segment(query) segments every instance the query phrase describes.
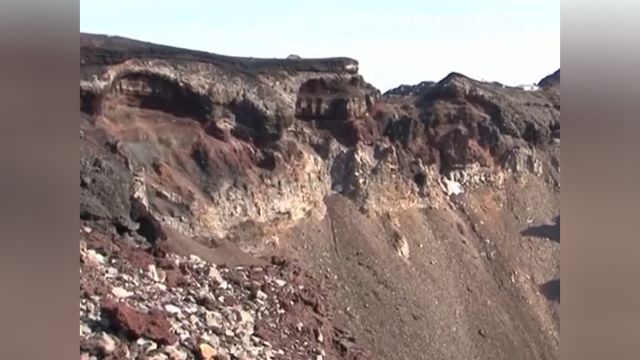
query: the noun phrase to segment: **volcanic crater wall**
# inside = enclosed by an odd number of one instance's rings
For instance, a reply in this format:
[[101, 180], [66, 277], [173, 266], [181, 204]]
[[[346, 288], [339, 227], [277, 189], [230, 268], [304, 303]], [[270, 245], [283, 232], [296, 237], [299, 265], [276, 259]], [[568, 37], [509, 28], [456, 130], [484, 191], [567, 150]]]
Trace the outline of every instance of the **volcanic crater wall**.
[[[325, 273], [344, 301], [365, 302], [347, 322], [366, 327], [358, 334], [382, 354], [402, 354], [403, 358], [417, 358], [418, 354], [471, 358], [481, 350], [499, 359], [518, 353], [524, 359], [553, 358], [555, 331], [544, 311], [528, 313], [542, 302], [533, 294], [530, 277], [548, 277], [555, 265], [554, 247], [513, 241], [520, 225], [556, 211], [559, 186], [559, 90], [550, 79], [544, 90], [532, 92], [477, 81], [454, 72], [439, 82], [400, 87], [384, 96], [358, 74], [355, 59], [257, 59], [228, 57], [108, 37], [84, 35], [81, 40], [81, 192], [80, 217], [94, 228], [118, 238], [130, 238], [162, 254], [164, 244], [181, 237], [215, 248], [230, 241], [246, 252], [261, 254], [277, 246], [304, 248], [297, 254], [307, 258], [309, 268], [344, 270], [340, 277]], [[388, 323], [402, 335], [396, 344], [370, 330]], [[464, 316], [474, 320], [460, 327], [446, 310], [459, 316], [457, 304], [473, 298]], [[411, 333], [422, 320], [412, 306], [430, 313], [428, 323]], [[442, 341], [437, 338], [453, 327], [465, 332]], [[494, 325], [495, 335], [474, 327]], [[515, 275], [511, 267], [529, 272]], [[485, 320], [475, 313], [492, 313]], [[550, 331], [542, 336], [536, 326]], [[445, 343], [458, 343], [452, 351]], [[410, 340], [419, 333], [421, 341]]]

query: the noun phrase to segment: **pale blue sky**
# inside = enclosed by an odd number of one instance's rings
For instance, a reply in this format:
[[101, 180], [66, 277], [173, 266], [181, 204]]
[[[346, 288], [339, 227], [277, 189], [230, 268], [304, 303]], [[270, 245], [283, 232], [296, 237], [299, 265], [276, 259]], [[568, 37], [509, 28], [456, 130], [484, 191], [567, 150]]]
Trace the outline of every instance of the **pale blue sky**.
[[439, 80], [454, 70], [474, 78], [498, 81], [511, 85], [533, 83], [560, 68], [560, 0], [554, 0], [421, 0], [395, 0], [391, 1], [337, 0], [308, 1], [298, 0], [99, 0], [80, 0], [80, 31], [123, 36], [141, 40], [229, 55], [263, 57], [285, 57], [292, 53], [307, 57], [347, 56], [357, 59], [364, 78], [383, 91], [401, 84], [411, 84], [426, 80]]

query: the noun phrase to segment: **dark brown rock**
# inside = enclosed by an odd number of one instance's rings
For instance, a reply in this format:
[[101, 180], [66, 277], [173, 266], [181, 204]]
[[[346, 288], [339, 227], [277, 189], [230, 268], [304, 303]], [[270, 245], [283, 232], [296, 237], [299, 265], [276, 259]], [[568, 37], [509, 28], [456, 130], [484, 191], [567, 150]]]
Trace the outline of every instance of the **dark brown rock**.
[[129, 339], [136, 339], [140, 337], [145, 337], [161, 344], [171, 345], [177, 341], [177, 336], [170, 331], [170, 324], [164, 314], [158, 311], [152, 311], [148, 313], [143, 313], [130, 307], [126, 303], [107, 301], [102, 305], [102, 311], [108, 318], [117, 331], [122, 331]]

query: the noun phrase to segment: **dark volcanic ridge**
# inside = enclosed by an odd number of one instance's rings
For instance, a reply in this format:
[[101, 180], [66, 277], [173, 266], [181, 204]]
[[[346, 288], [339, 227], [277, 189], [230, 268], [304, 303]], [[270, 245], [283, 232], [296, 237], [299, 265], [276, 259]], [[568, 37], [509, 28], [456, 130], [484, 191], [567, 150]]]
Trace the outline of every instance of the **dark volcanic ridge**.
[[531, 91], [478, 81], [454, 72], [439, 81], [399, 87], [383, 94], [358, 74], [358, 61], [346, 58], [308, 59], [257, 59], [226, 56], [101, 35], [81, 34], [80, 94], [81, 346], [82, 358], [215, 359], [405, 359], [434, 358], [461, 359], [557, 359], [559, 350], [558, 287], [559, 263], [560, 120], [559, 71], [540, 81], [541, 89]]
[[81, 33], [80, 38], [81, 57], [84, 65], [98, 64], [103, 65], [111, 65], [124, 62], [130, 59], [141, 58], [169, 59], [205, 62], [222, 66], [227, 66], [246, 71], [270, 71], [277, 70], [331, 72], [341, 72], [358, 73], [358, 62], [354, 59], [343, 57], [314, 59], [310, 58], [296, 58], [276, 59], [229, 56], [150, 43], [117, 36]]
[[551, 88], [560, 86], [560, 69], [558, 69], [558, 70], [539, 81], [538, 85], [543, 88]]

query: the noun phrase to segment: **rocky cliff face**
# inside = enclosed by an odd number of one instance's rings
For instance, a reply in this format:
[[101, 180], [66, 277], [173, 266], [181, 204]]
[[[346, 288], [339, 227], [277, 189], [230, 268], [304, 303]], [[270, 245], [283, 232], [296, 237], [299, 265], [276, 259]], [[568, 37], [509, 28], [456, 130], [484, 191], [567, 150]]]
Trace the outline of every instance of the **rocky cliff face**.
[[416, 95], [425, 90], [432, 87], [436, 83], [432, 81], [424, 81], [420, 83], [415, 85], [401, 85], [395, 88], [386, 91], [383, 95], [388, 97], [392, 97], [399, 96], [399, 97], [406, 96], [412, 96]]
[[[160, 357], [175, 350], [188, 357], [200, 356], [202, 342], [225, 354], [258, 358], [395, 358], [415, 359], [420, 357], [557, 359], [557, 318], [540, 285], [558, 275], [558, 242], [530, 240], [541, 233], [531, 230], [556, 216], [559, 208], [559, 91], [553, 86], [533, 93], [480, 82], [455, 73], [419, 90], [383, 96], [357, 73], [358, 63], [351, 59], [258, 59], [229, 57], [85, 33], [81, 37], [81, 175], [80, 217], [83, 222], [83, 269], [94, 277], [87, 281], [84, 302], [113, 301], [111, 292], [94, 290], [121, 284], [102, 280], [95, 271], [109, 272], [109, 265], [90, 266], [87, 251], [124, 263], [121, 274], [150, 266], [190, 277], [204, 267], [175, 256], [198, 255], [207, 266], [273, 266], [270, 256], [302, 262], [295, 274], [309, 281], [317, 299], [331, 310], [321, 310], [303, 294], [282, 294], [258, 301], [277, 313], [282, 301], [292, 296], [303, 304], [287, 321], [298, 321], [311, 333], [311, 340], [256, 328], [244, 331], [245, 343], [230, 340], [234, 335], [207, 332], [204, 316], [224, 308], [224, 303], [205, 311], [195, 293], [209, 290], [153, 275], [153, 281], [173, 293], [174, 305], [192, 308], [191, 317], [168, 312], [170, 326], [203, 328], [207, 339], [164, 335], [154, 348], [146, 355]], [[105, 357], [104, 349], [92, 340], [100, 330], [112, 339], [118, 326], [134, 326], [116, 317], [101, 326], [92, 319], [101, 315], [85, 306], [86, 352]], [[242, 291], [222, 290], [227, 296], [244, 302], [252, 318], [262, 316]], [[119, 306], [157, 307], [121, 295], [122, 305], [103, 305], [106, 314]], [[115, 341], [118, 351], [141, 352], [128, 345], [132, 333]], [[262, 333], [276, 350], [250, 338], [253, 332]], [[259, 275], [252, 286], [273, 286], [273, 279]], [[224, 270], [230, 276], [250, 276], [241, 268]], [[194, 291], [194, 300], [185, 299], [180, 291]], [[206, 286], [223, 286], [219, 278]], [[142, 329], [132, 337], [144, 338]]]
[[560, 69], [558, 69], [558, 70], [551, 74], [545, 77], [539, 81], [538, 85], [543, 88], [551, 88], [555, 87], [558, 88], [560, 84]]

